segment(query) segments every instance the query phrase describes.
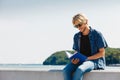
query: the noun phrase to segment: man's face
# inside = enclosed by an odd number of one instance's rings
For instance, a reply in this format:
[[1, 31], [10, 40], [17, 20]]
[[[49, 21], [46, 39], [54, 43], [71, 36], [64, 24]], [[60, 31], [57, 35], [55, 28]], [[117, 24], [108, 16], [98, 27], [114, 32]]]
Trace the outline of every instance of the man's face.
[[85, 23], [81, 23], [81, 21], [80, 20], [76, 20], [74, 24], [74, 26], [80, 30], [80, 32], [84, 32], [86, 27], [86, 24]]

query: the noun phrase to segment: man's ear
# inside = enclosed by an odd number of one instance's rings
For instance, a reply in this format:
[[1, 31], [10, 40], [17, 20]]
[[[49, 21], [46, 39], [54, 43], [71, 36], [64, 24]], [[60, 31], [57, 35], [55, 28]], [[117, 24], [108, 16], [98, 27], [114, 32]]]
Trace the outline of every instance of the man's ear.
[[88, 24], [88, 20], [86, 20], [86, 24]]

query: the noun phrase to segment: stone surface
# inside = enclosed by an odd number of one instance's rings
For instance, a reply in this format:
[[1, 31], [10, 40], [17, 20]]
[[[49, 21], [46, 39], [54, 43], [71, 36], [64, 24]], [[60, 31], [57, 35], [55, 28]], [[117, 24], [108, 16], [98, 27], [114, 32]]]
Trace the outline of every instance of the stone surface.
[[[0, 68], [0, 80], [63, 80], [62, 70], [61, 69], [53, 68], [50, 69], [50, 68], [46, 70], [45, 68], [45, 71], [43, 67], [42, 69], [40, 68]], [[109, 69], [105, 70], [94, 70], [90, 72], [85, 74], [84, 76], [84, 80], [120, 80], [120, 69]]]

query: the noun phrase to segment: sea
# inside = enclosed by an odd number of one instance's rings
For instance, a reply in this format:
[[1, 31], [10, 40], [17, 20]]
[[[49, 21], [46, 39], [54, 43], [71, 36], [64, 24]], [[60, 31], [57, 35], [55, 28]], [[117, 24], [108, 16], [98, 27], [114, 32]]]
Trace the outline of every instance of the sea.
[[[0, 64], [0, 70], [3, 70], [7, 69], [5, 70], [12, 69], [22, 69], [20, 70], [25, 69], [32, 70], [30, 69], [36, 70], [34, 69], [39, 70], [61, 70], [66, 66], [64, 65], [49, 65], [35, 64]], [[120, 66], [115, 66], [111, 65], [113, 66], [106, 66], [106, 69], [120, 69]]]
[[35, 64], [0, 64], [0, 70], [41, 70], [45, 71], [46, 69], [46, 71], [51, 70], [61, 70], [66, 66], [64, 65], [49, 65]]

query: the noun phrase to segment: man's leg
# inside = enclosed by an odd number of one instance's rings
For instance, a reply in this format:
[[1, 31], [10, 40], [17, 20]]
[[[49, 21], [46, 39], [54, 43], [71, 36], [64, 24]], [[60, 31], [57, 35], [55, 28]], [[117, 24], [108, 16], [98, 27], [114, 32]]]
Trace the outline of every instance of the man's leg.
[[89, 72], [94, 69], [94, 63], [91, 61], [86, 61], [78, 67], [75, 72], [73, 78], [73, 80], [82, 80], [83, 78], [84, 73]]
[[71, 62], [68, 64], [67, 65], [63, 70], [63, 72], [64, 80], [72, 80], [73, 72], [75, 72], [75, 71], [79, 65], [72, 64]]

